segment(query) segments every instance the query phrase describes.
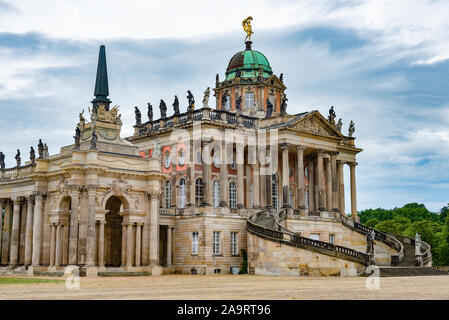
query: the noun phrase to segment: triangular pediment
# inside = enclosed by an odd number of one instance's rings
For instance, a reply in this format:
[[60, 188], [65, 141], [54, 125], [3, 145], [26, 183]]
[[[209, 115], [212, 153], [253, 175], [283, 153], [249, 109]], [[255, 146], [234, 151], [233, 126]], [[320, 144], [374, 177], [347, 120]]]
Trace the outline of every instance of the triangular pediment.
[[287, 88], [281, 80], [275, 75], [271, 75], [271, 76], [264, 80], [264, 84], [265, 84], [268, 86], [276, 88], [281, 90], [285, 90]]
[[303, 116], [297, 120], [292, 122], [288, 126], [288, 128], [297, 129], [301, 131], [308, 132], [314, 134], [336, 137], [340, 138], [344, 137], [340, 131], [326, 119], [317, 111], [313, 111]]

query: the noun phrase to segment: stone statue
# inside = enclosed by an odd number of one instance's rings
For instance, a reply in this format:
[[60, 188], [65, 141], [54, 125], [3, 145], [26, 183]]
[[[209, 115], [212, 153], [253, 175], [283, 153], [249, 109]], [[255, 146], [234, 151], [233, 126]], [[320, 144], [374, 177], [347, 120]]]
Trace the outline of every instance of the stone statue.
[[90, 143], [90, 149], [92, 150], [96, 150], [97, 148], [97, 136], [95, 130], [92, 133], [92, 137]]
[[21, 150], [17, 149], [17, 153], [15, 157], [17, 166], [18, 169], [21, 165], [21, 160], [20, 151]]
[[1, 153], [0, 151], [0, 169], [3, 170], [5, 169], [5, 156], [2, 151]]
[[375, 263], [375, 240], [375, 233], [374, 229], [369, 233], [367, 234], [366, 239], [367, 245], [367, 249], [366, 251], [369, 256], [369, 263], [370, 265], [374, 265]]
[[332, 105], [329, 111], [328, 121], [332, 124], [336, 124], [335, 123], [336, 114], [333, 107]]
[[261, 66], [258, 71], [258, 81], [262, 81], [263, 79], [263, 70]]
[[348, 131], [348, 135], [349, 137], [353, 137], [353, 134], [355, 131], [354, 123], [351, 119]]
[[216, 87], [218, 87], [219, 81], [219, 74], [216, 74]]
[[43, 157], [44, 159], [48, 159], [49, 157], [49, 153], [47, 144], [45, 142], [43, 150]]
[[267, 104], [266, 117], [264, 118], [271, 118], [273, 109], [273, 105], [269, 100], [269, 99], [266, 100]]
[[226, 106], [227, 100], [228, 99], [227, 92], [224, 92], [222, 96], [222, 110], [226, 110]]
[[337, 123], [336, 126], [337, 130], [341, 132], [342, 126], [342, 119], [340, 118]]
[[203, 108], [208, 108], [208, 104], [210, 93], [210, 87], [207, 87], [207, 88], [204, 93], [203, 102], [202, 100], [203, 104]]
[[241, 111], [241, 108], [242, 98], [240, 95], [236, 100], [236, 109], [237, 111]]
[[153, 151], [152, 156], [153, 158], [160, 157], [161, 157], [161, 146], [159, 140], [160, 139], [155, 139]]
[[138, 107], [136, 105], [135, 109], [135, 113], [136, 125], [140, 125], [141, 123], [141, 113]]
[[154, 121], [153, 120], [153, 108], [151, 104], [149, 103], [147, 103], [148, 108], [147, 115], [150, 122]]
[[190, 90], [188, 90], [187, 93], [188, 93], [187, 97], [188, 101], [188, 107], [187, 111], [190, 112], [194, 110], [194, 106], [195, 102], [194, 97]]
[[245, 37], [244, 41], [249, 40], [247, 41], [251, 41], [251, 35], [253, 34], [252, 30], [251, 21], [252, 20], [254, 19], [250, 16], [248, 17], [242, 21], [242, 24], [243, 28], [246, 33], [246, 37]]
[[179, 105], [179, 101], [177, 95], [175, 95], [174, 103], [172, 104], [174, 111], [174, 115], [178, 115], [180, 114]]
[[84, 113], [84, 108], [81, 113], [79, 115], [79, 120], [80, 124], [84, 125], [83, 124], [85, 123], [85, 119], [83, 115]]
[[75, 135], [74, 137], [75, 141], [75, 145], [74, 149], [78, 150], [80, 149], [80, 145], [81, 133], [80, 129], [77, 125]]
[[35, 165], [35, 161], [36, 157], [34, 148], [31, 145], [30, 153], [30, 157], [31, 165]]
[[285, 93], [284, 92], [283, 97], [281, 103], [280, 112], [281, 116], [282, 116], [286, 114], [287, 104], [288, 99], [287, 98]]
[[283, 73], [281, 73], [279, 79], [283, 84]]
[[167, 107], [164, 101], [161, 98], [159, 109], [160, 107], [160, 110], [161, 118], [164, 119], [166, 118], [167, 108]]
[[239, 69], [237, 69], [236, 74], [236, 78], [240, 78], [241, 76], [241, 70]]
[[41, 159], [45, 156], [43, 154], [44, 148], [44, 146], [41, 139], [39, 139], [38, 148], [39, 159]]

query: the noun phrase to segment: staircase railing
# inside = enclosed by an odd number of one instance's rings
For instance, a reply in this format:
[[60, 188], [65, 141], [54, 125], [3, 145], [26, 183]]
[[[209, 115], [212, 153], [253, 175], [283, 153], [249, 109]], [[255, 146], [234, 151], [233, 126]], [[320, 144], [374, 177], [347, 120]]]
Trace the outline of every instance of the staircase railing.
[[[252, 233], [267, 239], [283, 242], [288, 245], [299, 247], [324, 254], [341, 258], [347, 260], [357, 262], [364, 265], [367, 265], [369, 260], [369, 255], [365, 253], [352, 249], [304, 237], [287, 229], [279, 224], [279, 222], [286, 218], [286, 211], [282, 210], [274, 216], [267, 210], [252, 215], [247, 220], [247, 229]], [[272, 216], [275, 221], [276, 227], [280, 230], [275, 230], [259, 225], [256, 220], [268, 216]]]

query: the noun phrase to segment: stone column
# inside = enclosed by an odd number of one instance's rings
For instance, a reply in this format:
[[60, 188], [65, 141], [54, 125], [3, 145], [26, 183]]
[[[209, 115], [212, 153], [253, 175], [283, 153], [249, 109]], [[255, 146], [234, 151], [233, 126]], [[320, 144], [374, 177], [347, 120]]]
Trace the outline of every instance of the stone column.
[[[4, 200], [0, 200], [0, 252], [2, 251], [2, 247], [3, 229], [3, 210], [4, 210], [6, 205], [6, 201]], [[1, 253], [0, 255], [0, 263], [1, 261]]]
[[344, 179], [344, 166], [345, 162], [339, 160], [338, 162], [337, 160], [338, 170], [339, 190], [339, 210], [341, 215], [345, 215], [345, 208]]
[[24, 265], [24, 259], [25, 243], [26, 233], [27, 213], [28, 209], [27, 208], [27, 202], [26, 204], [25, 199], [24, 197], [24, 201], [21, 207], [20, 222], [20, 226], [19, 247], [19, 265]]
[[315, 170], [314, 161], [311, 155], [308, 159], [308, 173], [309, 177], [308, 182], [309, 204], [309, 210], [313, 210], [312, 211], [316, 209], [315, 204]]
[[[253, 203], [251, 203], [251, 168], [249, 164], [245, 164], [245, 178], [246, 176], [245, 183], [245, 188], [246, 208], [252, 208]], [[254, 196], [253, 194], [253, 198], [254, 200]]]
[[7, 265], [8, 263], [9, 254], [10, 240], [10, 233], [11, 203], [10, 201], [7, 201], [5, 206], [5, 210], [3, 228], [2, 256], [1, 260], [1, 264], [3, 265]]
[[172, 262], [172, 228], [170, 227], [168, 227], [167, 232], [167, 267], [170, 267]]
[[136, 226], [136, 236], [135, 255], [135, 263], [136, 267], [139, 267], [141, 264], [141, 237], [142, 223], [137, 223]]
[[88, 213], [87, 230], [86, 253], [86, 266], [95, 266], [95, 256], [96, 234], [95, 218], [96, 212], [96, 185], [88, 185]]
[[318, 185], [319, 205], [319, 210], [325, 210], [325, 204], [326, 204], [324, 188], [324, 173], [323, 156], [325, 152], [324, 150], [319, 150], [317, 154], [317, 160], [318, 180]]
[[260, 185], [260, 181], [259, 164], [258, 159], [256, 159], [256, 163], [252, 165], [253, 171], [252, 169], [253, 180], [253, 184], [252, 182], [253, 188], [253, 208], [257, 208], [256, 209], [260, 207], [260, 200], [259, 196], [260, 192], [259, 193]]
[[71, 199], [70, 225], [69, 238], [69, 262], [68, 260], [69, 265], [76, 265], [78, 261], [77, 260], [78, 254], [77, 250], [78, 246], [78, 217], [79, 211], [80, 191], [80, 187], [73, 187], [70, 193]]
[[21, 202], [20, 200], [16, 198], [17, 199], [13, 199], [13, 211], [12, 230], [11, 239], [10, 256], [10, 260], [9, 264], [13, 266], [19, 265], [18, 264], [19, 244], [20, 222], [20, 212]]
[[67, 265], [68, 263], [68, 246], [69, 228], [69, 224], [67, 223], [63, 223], [61, 232], [62, 234], [62, 260], [61, 264], [63, 265]]
[[[206, 159], [203, 159], [202, 164], [202, 176], [203, 190], [202, 205], [205, 206], [210, 206], [211, 204], [210, 200], [211, 190], [211, 164], [206, 163]], [[202, 142], [203, 150], [203, 155], [204, 153], [204, 149], [207, 149], [209, 153], [209, 158], [210, 156], [210, 151], [208, 146], [209, 142], [210, 141], [204, 141]]]
[[237, 208], [241, 209], [244, 208], [244, 145], [240, 143], [236, 143], [236, 152], [237, 174]]
[[339, 197], [339, 192], [338, 177], [337, 166], [337, 162], [336, 158], [338, 154], [338, 152], [331, 152], [331, 162], [332, 182], [332, 211], [337, 212], [339, 211], [339, 205], [338, 207]]
[[58, 267], [61, 265], [61, 260], [62, 254], [61, 256], [62, 250], [62, 231], [61, 229], [62, 225], [61, 223], [57, 223], [56, 228], [56, 243], [55, 262], [55, 266]]
[[[272, 196], [272, 172], [270, 168], [270, 164], [267, 164], [265, 170], [266, 168], [266, 175], [264, 175], [265, 181], [265, 190], [266, 198], [265, 200], [266, 208], [270, 209], [275, 207], [274, 206]], [[272, 157], [271, 152], [269, 147], [267, 147], [267, 153], [269, 156], [270, 161], [272, 161]]]
[[33, 232], [32, 237], [33, 235], [32, 254], [32, 266], [39, 266], [40, 264], [42, 239], [43, 219], [43, 202], [44, 194], [39, 192], [35, 194], [34, 218], [33, 225]]
[[103, 221], [99, 221], [99, 235], [98, 254], [98, 263], [100, 267], [104, 267], [105, 263], [104, 262], [104, 226], [106, 222], [107, 221], [101, 220]]
[[304, 209], [305, 207], [305, 194], [304, 190], [305, 186], [304, 177], [304, 159], [303, 157], [306, 147], [302, 145], [298, 145], [300, 146], [297, 146], [297, 178], [298, 194], [298, 205], [299, 209]]
[[131, 267], [132, 265], [132, 245], [133, 243], [132, 239], [133, 223], [128, 223], [127, 226], [127, 243], [126, 248], [126, 265], [127, 267]]
[[326, 209], [327, 211], [331, 211], [332, 209], [332, 189], [333, 183], [332, 179], [331, 162], [330, 158], [329, 156], [326, 160]]
[[220, 206], [222, 207], [226, 207], [228, 206], [227, 202], [228, 184], [228, 169], [226, 155], [226, 146], [224, 136], [223, 139], [221, 153], [220, 175]]
[[56, 238], [56, 225], [52, 223], [51, 226], [51, 232], [50, 251], [50, 263], [49, 261], [50, 266], [54, 266], [55, 264], [55, 256]]
[[289, 154], [288, 150], [289, 146], [287, 143], [281, 145], [282, 155], [282, 184], [283, 204], [283, 208], [291, 208], [291, 205], [289, 197], [289, 188], [290, 190], [289, 183]]
[[126, 255], [127, 237], [127, 225], [124, 223], [122, 223], [122, 236], [121, 255], [121, 265], [124, 266], [126, 265]]
[[151, 199], [151, 208], [150, 231], [150, 264], [155, 265], [159, 265], [159, 220], [158, 203], [158, 199], [159, 193], [155, 192], [150, 193]]
[[351, 200], [351, 214], [354, 221], [359, 222], [359, 219], [357, 215], [357, 210], [356, 189], [356, 183], [355, 168], [357, 164], [358, 163], [352, 162], [350, 164], [349, 162], [350, 170], [350, 180]]

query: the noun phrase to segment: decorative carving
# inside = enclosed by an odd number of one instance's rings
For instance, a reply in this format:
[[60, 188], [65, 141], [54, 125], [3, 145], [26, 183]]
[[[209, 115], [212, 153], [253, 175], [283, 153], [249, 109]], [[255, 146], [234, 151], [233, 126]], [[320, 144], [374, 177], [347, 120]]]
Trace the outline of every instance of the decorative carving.
[[112, 192], [122, 193], [129, 194], [131, 189], [131, 186], [127, 183], [123, 177], [120, 177], [113, 182], [113, 184], [110, 184], [106, 187], [106, 191], [102, 194], [105, 196]]
[[210, 87], [207, 87], [207, 88], [204, 93], [203, 102], [202, 100], [203, 104], [203, 108], [208, 108], [208, 104], [210, 93]]
[[79, 121], [80, 125], [84, 125], [85, 123], [85, 119], [83, 115], [84, 113], [84, 108], [81, 113], [79, 115]]
[[90, 149], [92, 150], [96, 150], [97, 148], [97, 136], [95, 131], [96, 130], [92, 131], [92, 136], [90, 145]]
[[336, 126], [337, 130], [341, 132], [342, 126], [342, 119], [340, 118], [337, 123]]
[[120, 125], [122, 124], [121, 119], [121, 115], [119, 115], [119, 106], [115, 106], [111, 109], [109, 111], [105, 105], [100, 103], [97, 108], [94, 107], [91, 118], [92, 122], [94, 122], [97, 120], [111, 123], [115, 124]]
[[161, 147], [159, 139], [155, 139], [153, 150], [152, 157], [154, 158], [158, 158], [158, 157], [160, 158], [162, 153], [161, 152]]
[[295, 127], [296, 128], [301, 130], [323, 135], [332, 135], [330, 129], [325, 128], [325, 126], [316, 116], [312, 116], [305, 119], [299, 122]]
[[164, 101], [161, 98], [160, 102], [160, 106], [159, 104], [161, 118], [164, 119], [166, 118], [167, 108], [167, 107]]

